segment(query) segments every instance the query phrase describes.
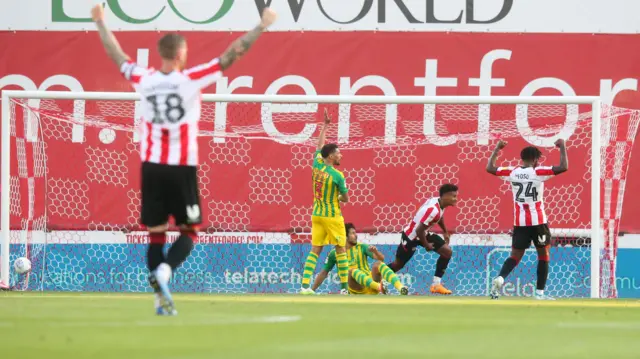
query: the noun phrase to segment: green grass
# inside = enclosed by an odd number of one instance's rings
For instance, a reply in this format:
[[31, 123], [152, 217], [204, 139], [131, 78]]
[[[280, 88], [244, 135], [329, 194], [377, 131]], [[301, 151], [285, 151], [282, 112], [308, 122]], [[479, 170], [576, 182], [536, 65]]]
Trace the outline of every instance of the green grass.
[[325, 296], [308, 297], [290, 296], [266, 296], [176, 295], [178, 317], [157, 317], [153, 315], [151, 294], [92, 294], [0, 293], [0, 340], [3, 358], [119, 358], [123, 359], [268, 358], [429, 358], [545, 358], [637, 358], [640, 351], [640, 301], [589, 301], [563, 300], [547, 302], [505, 298], [496, 301], [480, 298]]

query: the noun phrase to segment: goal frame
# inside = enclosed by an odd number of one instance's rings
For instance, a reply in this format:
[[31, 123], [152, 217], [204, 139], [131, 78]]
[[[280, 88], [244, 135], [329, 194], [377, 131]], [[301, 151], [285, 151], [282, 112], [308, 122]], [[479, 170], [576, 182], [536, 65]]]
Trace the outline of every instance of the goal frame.
[[[354, 95], [345, 96], [337, 95], [297, 95], [229, 94], [225, 95], [213, 94], [202, 94], [202, 102], [226, 102], [295, 103], [370, 104], [458, 104], [477, 105], [484, 104], [571, 105], [592, 105], [591, 144], [592, 153], [591, 160], [591, 224], [590, 298], [600, 298], [600, 264], [603, 238], [600, 228], [601, 131], [601, 99], [596, 96], [376, 96]], [[9, 285], [10, 261], [8, 256], [10, 248], [10, 172], [11, 166], [10, 115], [10, 103], [12, 99], [24, 99], [41, 100], [46, 99], [69, 100], [107, 100], [140, 101], [140, 95], [135, 92], [91, 92], [2, 90], [1, 133], [2, 150], [1, 161], [1, 187], [2, 193], [0, 205], [1, 218], [0, 227], [1, 241], [0, 254], [0, 282]]]

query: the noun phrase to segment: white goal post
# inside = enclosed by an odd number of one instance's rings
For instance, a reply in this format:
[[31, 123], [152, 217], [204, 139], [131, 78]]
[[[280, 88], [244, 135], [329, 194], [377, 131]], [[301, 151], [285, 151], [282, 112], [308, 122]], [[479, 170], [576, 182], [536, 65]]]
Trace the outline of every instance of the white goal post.
[[[429, 104], [438, 105], [586, 105], [592, 106], [591, 127], [591, 176], [590, 197], [592, 202], [590, 206], [590, 220], [591, 228], [584, 228], [591, 238], [590, 295], [593, 299], [600, 297], [601, 263], [601, 252], [603, 248], [603, 240], [600, 227], [601, 219], [600, 199], [601, 195], [601, 101], [599, 97], [591, 96], [577, 96], [573, 97], [557, 96], [453, 96], [347, 96], [319, 95], [315, 96], [299, 95], [224, 95], [203, 94], [202, 99], [203, 103], [265, 103], [298, 104], [369, 104], [402, 105], [408, 104], [423, 105]], [[11, 239], [10, 207], [11, 203], [11, 162], [14, 157], [11, 142], [11, 101], [16, 100], [29, 100], [30, 105], [37, 106], [40, 100], [130, 101], [139, 101], [140, 94], [129, 92], [77, 92], [55, 91], [24, 91], [2, 90], [2, 121], [1, 196], [1, 256], [0, 281], [8, 284], [10, 280], [10, 266], [9, 255]], [[511, 208], [502, 208], [504, 212]]]

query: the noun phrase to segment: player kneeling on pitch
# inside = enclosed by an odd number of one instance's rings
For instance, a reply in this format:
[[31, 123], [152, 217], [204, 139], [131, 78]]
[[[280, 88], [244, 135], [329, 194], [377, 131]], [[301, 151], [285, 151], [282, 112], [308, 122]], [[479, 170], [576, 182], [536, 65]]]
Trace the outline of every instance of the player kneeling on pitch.
[[[428, 200], [421, 206], [412, 220], [405, 228], [401, 235], [401, 242], [397, 248], [395, 261], [387, 265], [395, 272], [401, 270], [412, 258], [418, 246], [422, 246], [428, 251], [435, 251], [440, 255], [437, 260], [434, 278], [430, 289], [431, 293], [448, 295], [453, 292], [446, 288], [441, 282], [443, 276], [447, 268], [453, 253], [449, 245], [449, 234], [444, 223], [444, 212], [446, 207], [453, 206], [457, 203], [457, 197], [458, 187], [453, 184], [445, 184], [440, 187], [439, 192], [440, 197], [435, 197]], [[442, 228], [444, 238], [434, 233], [430, 233], [429, 230], [436, 223]]]
[[[386, 294], [382, 279], [393, 285], [401, 295], [408, 295], [408, 288], [402, 284], [395, 274], [388, 266], [384, 264], [384, 255], [378, 251], [375, 246], [358, 243], [355, 226], [349, 222], [345, 226], [347, 237], [346, 249], [349, 262], [349, 266], [348, 289], [350, 294], [364, 294], [375, 295], [381, 293]], [[334, 248], [329, 254], [326, 260], [324, 268], [318, 275], [311, 290], [315, 291], [325, 280], [336, 264], [336, 253]], [[377, 260], [370, 269], [367, 257]]]

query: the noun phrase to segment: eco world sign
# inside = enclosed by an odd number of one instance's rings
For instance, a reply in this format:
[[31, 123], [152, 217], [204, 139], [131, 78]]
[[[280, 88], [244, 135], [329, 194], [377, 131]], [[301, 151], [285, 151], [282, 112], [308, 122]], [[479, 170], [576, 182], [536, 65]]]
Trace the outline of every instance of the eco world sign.
[[[272, 7], [281, 15], [273, 31], [305, 30], [310, 31], [452, 31], [541, 32], [610, 33], [635, 33], [640, 30], [640, 25], [631, 17], [640, 10], [640, 3], [623, 0], [565, 0], [561, 2], [545, 0], [351, 0], [346, 2], [342, 0], [213, 0], [209, 1], [189, 0], [105, 0], [108, 18], [114, 29], [128, 31], [171, 30], [189, 30], [246, 31], [254, 26], [262, 9], [267, 6]], [[58, 31], [93, 30], [93, 25], [88, 15], [92, 2], [72, 0], [21, 0], [4, 4], [0, 17], [0, 30], [49, 30]]]

